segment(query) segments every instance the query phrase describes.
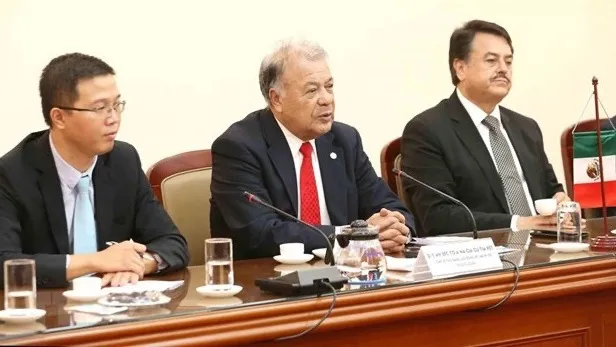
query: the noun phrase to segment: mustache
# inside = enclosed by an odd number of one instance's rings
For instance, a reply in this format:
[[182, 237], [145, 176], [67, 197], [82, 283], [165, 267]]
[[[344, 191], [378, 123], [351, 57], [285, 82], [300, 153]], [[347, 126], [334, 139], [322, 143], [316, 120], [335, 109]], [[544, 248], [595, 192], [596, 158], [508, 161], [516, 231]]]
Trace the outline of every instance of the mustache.
[[490, 80], [493, 81], [497, 79], [503, 78], [504, 79], [508, 81], [506, 82], [510, 82], [509, 78], [504, 74], [499, 74], [497, 75]]

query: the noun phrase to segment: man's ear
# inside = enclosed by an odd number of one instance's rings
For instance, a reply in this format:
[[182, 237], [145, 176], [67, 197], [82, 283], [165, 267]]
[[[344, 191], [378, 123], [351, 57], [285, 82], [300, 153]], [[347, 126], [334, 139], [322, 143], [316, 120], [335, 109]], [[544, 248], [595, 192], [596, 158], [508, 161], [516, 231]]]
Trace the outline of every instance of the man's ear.
[[459, 81], [464, 81], [466, 76], [467, 70], [467, 66], [466, 62], [462, 59], [455, 59], [453, 62], [453, 66], [454, 70]]
[[50, 126], [59, 129], [64, 129], [66, 126], [66, 120], [67, 114], [58, 108], [52, 108], [50, 111]]
[[274, 110], [278, 113], [282, 113], [283, 109], [282, 104], [282, 95], [276, 89], [272, 88], [270, 88], [268, 95], [269, 96], [270, 104], [273, 110]]

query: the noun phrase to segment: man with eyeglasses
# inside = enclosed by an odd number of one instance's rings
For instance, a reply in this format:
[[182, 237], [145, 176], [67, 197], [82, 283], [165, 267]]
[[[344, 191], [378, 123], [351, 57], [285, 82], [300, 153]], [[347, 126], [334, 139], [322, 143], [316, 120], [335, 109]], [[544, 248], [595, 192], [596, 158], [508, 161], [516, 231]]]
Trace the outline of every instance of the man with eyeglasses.
[[103, 276], [103, 283], [115, 286], [135, 282], [146, 274], [167, 272], [186, 267], [189, 258], [186, 241], [155, 197], [143, 171], [138, 153], [130, 144], [115, 140], [125, 105], [116, 85], [114, 69], [100, 59], [79, 53], [61, 55], [52, 60], [42, 72], [39, 87], [44, 119], [50, 129], [31, 134], [0, 159], [0, 261], [16, 258], [30, 258], [36, 261], [37, 283], [39, 287], [62, 287], [74, 278], [95, 273]]

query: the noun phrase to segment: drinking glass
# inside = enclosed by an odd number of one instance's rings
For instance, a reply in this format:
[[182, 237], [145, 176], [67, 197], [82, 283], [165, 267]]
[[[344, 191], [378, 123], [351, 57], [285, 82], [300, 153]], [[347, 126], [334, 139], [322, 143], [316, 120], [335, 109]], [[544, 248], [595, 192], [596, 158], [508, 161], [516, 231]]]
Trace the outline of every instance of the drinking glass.
[[13, 259], [4, 261], [4, 301], [5, 310], [18, 309], [36, 309], [36, 284], [35, 261], [32, 259]]
[[230, 290], [234, 283], [233, 260], [233, 255], [232, 240], [229, 238], [212, 238], [205, 240], [205, 265], [206, 269], [205, 280], [205, 284], [215, 290]]
[[558, 208], [556, 213], [557, 221], [557, 242], [562, 243], [572, 242], [581, 243], [582, 241], [581, 212], [579, 203], [570, 201], [572, 202], [563, 202]]

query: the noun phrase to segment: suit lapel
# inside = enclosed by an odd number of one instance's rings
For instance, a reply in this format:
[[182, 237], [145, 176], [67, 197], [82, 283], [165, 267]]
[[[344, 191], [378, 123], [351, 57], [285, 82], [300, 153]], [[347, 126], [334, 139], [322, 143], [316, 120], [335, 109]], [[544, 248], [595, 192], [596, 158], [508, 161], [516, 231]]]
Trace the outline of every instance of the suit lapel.
[[330, 219], [332, 225], [345, 225], [348, 221], [346, 212], [347, 206], [346, 196], [347, 198], [346, 186], [344, 185], [346, 174], [344, 163], [345, 163], [344, 153], [341, 148], [334, 144], [334, 134], [330, 132], [316, 139], [316, 147], [326, 203]]
[[97, 239], [100, 250], [106, 241], [122, 241], [120, 240], [113, 240], [112, 235], [113, 211], [113, 202], [114, 196], [113, 179], [110, 168], [107, 165], [107, 155], [104, 156], [100, 156], [93, 172], [93, 180], [95, 207], [95, 215], [97, 230]]
[[484, 174], [487, 181], [504, 211], [509, 211], [509, 209], [500, 177], [492, 159], [477, 129], [470, 116], [458, 98], [455, 90], [448, 102], [449, 113], [452, 119], [456, 123], [454, 127], [456, 134], [467, 149], [474, 158]]
[[33, 159], [32, 164], [41, 172], [37, 183], [41, 192], [47, 215], [50, 228], [58, 250], [60, 254], [67, 254], [72, 253], [69, 246], [68, 232], [66, 220], [65, 210], [60, 181], [54, 161], [49, 142], [49, 133], [45, 131], [33, 144], [32, 150], [28, 156]]
[[287, 142], [271, 111], [268, 108], [261, 113], [261, 123], [268, 146], [268, 155], [282, 181], [289, 199], [297, 217], [298, 213], [298, 194], [297, 181], [294, 161]]
[[529, 189], [531, 196], [534, 200], [541, 197], [540, 188], [537, 184], [537, 180], [529, 180], [528, 178], [533, 176], [533, 165], [532, 161], [533, 153], [528, 148], [527, 144], [528, 142], [524, 140], [522, 130], [517, 123], [511, 120], [506, 110], [500, 108], [503, 125], [512, 144], [515, 151], [514, 155], [516, 155], [519, 161]]

